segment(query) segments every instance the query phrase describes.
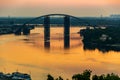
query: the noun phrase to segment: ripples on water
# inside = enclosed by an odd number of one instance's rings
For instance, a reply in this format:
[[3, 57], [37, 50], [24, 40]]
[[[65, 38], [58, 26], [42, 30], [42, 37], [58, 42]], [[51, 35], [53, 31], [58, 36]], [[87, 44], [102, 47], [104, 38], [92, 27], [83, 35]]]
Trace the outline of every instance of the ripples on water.
[[82, 72], [85, 69], [91, 69], [93, 72], [93, 74], [98, 74], [109, 73], [113, 72], [119, 74], [120, 74], [120, 56], [119, 52], [110, 51], [106, 53], [103, 53], [97, 50], [83, 50], [83, 46], [80, 35], [75, 33], [79, 31], [79, 28], [71, 28], [71, 36], [70, 49], [68, 50], [64, 50], [63, 45], [63, 28], [52, 28], [51, 31], [51, 46], [50, 50], [48, 50], [44, 49], [44, 33], [43, 35], [44, 29], [42, 28], [38, 28], [40, 29], [33, 30], [30, 36], [22, 36], [8, 35], [4, 35], [0, 36], [0, 71], [5, 72], [13, 72], [17, 70], [21, 72], [23, 72], [28, 73], [32, 75], [33, 80], [46, 80], [46, 75], [49, 73], [57, 77], [58, 76], [64, 76], [62, 77], [71, 79], [71, 77], [73, 74]]

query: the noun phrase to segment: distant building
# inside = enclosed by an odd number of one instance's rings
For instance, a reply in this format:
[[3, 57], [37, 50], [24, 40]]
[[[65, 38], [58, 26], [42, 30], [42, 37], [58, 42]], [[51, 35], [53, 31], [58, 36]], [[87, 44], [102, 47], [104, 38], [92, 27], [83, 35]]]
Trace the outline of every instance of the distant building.
[[120, 14], [113, 14], [109, 16], [112, 18], [120, 18]]
[[11, 74], [5, 74], [1, 72], [0, 73], [0, 80], [32, 80], [29, 74], [19, 73], [20, 72], [15, 72]]

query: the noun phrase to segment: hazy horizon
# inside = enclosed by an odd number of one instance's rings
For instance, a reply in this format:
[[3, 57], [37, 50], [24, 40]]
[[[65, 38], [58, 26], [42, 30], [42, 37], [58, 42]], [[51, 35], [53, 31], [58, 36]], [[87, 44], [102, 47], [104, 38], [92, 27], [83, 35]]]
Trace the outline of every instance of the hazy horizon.
[[71, 0], [59, 0], [61, 1], [53, 0], [0, 0], [0, 17], [5, 17], [9, 16], [16, 17], [35, 17], [47, 14], [56, 13], [68, 14], [70, 15], [82, 17], [89, 17], [87, 16], [94, 17], [98, 17], [102, 15], [104, 18], [104, 16], [108, 16], [112, 14], [120, 14], [120, 0], [75, 0], [77, 1]]

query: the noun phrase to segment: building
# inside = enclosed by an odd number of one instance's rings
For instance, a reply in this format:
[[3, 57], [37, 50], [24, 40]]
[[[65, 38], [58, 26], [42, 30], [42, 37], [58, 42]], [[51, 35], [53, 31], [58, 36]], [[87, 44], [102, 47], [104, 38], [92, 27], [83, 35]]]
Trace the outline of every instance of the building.
[[120, 18], [120, 14], [113, 14], [109, 16], [112, 18]]
[[0, 80], [32, 80], [29, 74], [26, 74], [18, 72], [14, 72], [11, 74], [7, 73], [9, 74], [5, 74], [1, 72], [0, 73]]

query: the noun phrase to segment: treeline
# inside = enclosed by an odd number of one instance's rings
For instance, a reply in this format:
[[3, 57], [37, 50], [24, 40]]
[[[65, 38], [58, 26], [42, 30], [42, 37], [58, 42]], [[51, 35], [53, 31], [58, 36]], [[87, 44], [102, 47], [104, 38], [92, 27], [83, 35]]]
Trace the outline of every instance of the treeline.
[[[72, 26], [76, 26], [80, 25], [78, 26], [83, 25], [81, 26], [85, 25], [84, 26], [87, 24], [88, 25], [99, 25], [104, 26], [104, 25], [116, 27], [119, 27], [120, 18], [116, 18], [102, 17], [104, 18], [98, 17], [76, 17], [79, 18], [79, 21], [73, 18], [71, 18], [71, 24]], [[16, 17], [7, 17], [9, 18], [5, 17], [7, 18], [0, 18], [0, 25], [9, 24], [24, 24], [24, 23], [29, 21], [35, 18], [36, 17], [20, 17], [22, 18], [18, 17], [14, 18]], [[51, 17], [51, 21], [50, 19], [52, 25], [53, 24], [63, 24], [64, 22], [63, 23], [63, 18], [61, 17]], [[27, 24], [43, 24], [44, 20], [43, 22], [43, 18], [42, 18], [32, 21], [29, 23]]]
[[[96, 75], [96, 74], [95, 75], [91, 75], [92, 72], [91, 70], [84, 70], [83, 73], [80, 74], [75, 74], [72, 76], [72, 80], [120, 80], [120, 77], [119, 76], [113, 73], [110, 74], [106, 74], [106, 75], [105, 74], [102, 74], [102, 75]], [[69, 80], [69, 79], [63, 79], [60, 75], [58, 78], [54, 78], [53, 76], [49, 74], [47, 75], [47, 80]], [[71, 79], [70, 80], [71, 80]]]
[[86, 41], [94, 43], [107, 44], [113, 44], [120, 43], [120, 37], [119, 39], [120, 33], [120, 27], [108, 27], [104, 29], [100, 28], [88, 29], [84, 29], [80, 31], [80, 35], [84, 37], [83, 41], [85, 41], [86, 43]]
[[96, 48], [100, 50], [104, 50], [108, 51], [109, 50], [120, 51], [120, 37], [119, 39], [120, 33], [120, 27], [109, 27], [105, 28], [91, 28], [93, 29], [90, 28], [84, 29], [80, 31], [80, 35], [84, 37], [83, 40], [84, 45], [84, 49], [95, 49]]

